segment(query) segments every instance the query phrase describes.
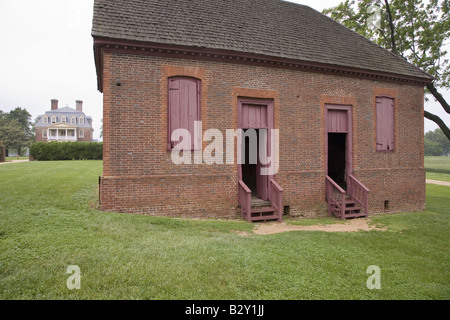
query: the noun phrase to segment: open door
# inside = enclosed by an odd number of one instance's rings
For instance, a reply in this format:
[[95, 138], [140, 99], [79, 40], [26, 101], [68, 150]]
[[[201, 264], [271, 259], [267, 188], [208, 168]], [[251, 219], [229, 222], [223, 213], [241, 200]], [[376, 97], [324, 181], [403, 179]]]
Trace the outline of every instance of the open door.
[[253, 196], [263, 200], [269, 200], [269, 182], [272, 176], [268, 175], [262, 175], [261, 170], [267, 166], [267, 156], [269, 156], [272, 149], [268, 135], [273, 127], [273, 101], [271, 100], [240, 98], [238, 101], [238, 126], [243, 132], [239, 148], [246, 153], [242, 155], [245, 162], [239, 165], [239, 180], [243, 180], [251, 191]]
[[326, 149], [326, 174], [342, 188], [347, 191], [347, 184], [348, 178], [352, 173], [352, 121], [351, 106], [333, 105], [326, 105], [326, 141], [325, 145]]

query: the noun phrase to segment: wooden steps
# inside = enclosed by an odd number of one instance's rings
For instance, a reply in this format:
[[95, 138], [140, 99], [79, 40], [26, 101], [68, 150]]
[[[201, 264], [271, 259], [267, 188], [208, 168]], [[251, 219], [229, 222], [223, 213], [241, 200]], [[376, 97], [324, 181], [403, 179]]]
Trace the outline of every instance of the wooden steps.
[[367, 215], [363, 212], [363, 208], [359, 206], [357, 206], [355, 201], [349, 200], [348, 197], [345, 201], [344, 214], [343, 218], [341, 215], [341, 208], [340, 204], [337, 203], [332, 205], [332, 209], [331, 207], [332, 212], [337, 218], [344, 219], [353, 218], [364, 217]]
[[252, 196], [251, 201], [251, 206], [252, 208], [263, 207], [269, 207], [271, 206], [271, 202], [270, 201], [266, 201], [258, 198], [256, 196]]
[[250, 190], [242, 180], [238, 180], [238, 190], [239, 204], [241, 211], [241, 217], [250, 222], [256, 222], [254, 221], [265, 222], [275, 220], [282, 223], [282, 193], [283, 189], [276, 183], [274, 179], [270, 179], [269, 184], [269, 190], [268, 201], [260, 199]]
[[352, 175], [349, 175], [347, 182], [347, 190], [345, 190], [328, 176], [325, 179], [325, 188], [328, 205], [328, 214], [333, 215], [340, 219], [356, 218], [361, 217], [368, 217], [368, 212], [369, 194], [370, 190]]
[[250, 220], [253, 222], [265, 222], [273, 220], [278, 220], [279, 218], [278, 214], [276, 214], [275, 209], [271, 206], [271, 202], [270, 201], [266, 201], [255, 197], [256, 196], [252, 196], [251, 203], [251, 211]]
[[272, 220], [278, 220], [279, 218], [278, 214], [275, 213], [275, 209], [271, 207], [255, 207], [257, 208], [252, 208], [251, 211], [250, 220], [253, 222], [257, 221], [262, 222], [266, 222]]

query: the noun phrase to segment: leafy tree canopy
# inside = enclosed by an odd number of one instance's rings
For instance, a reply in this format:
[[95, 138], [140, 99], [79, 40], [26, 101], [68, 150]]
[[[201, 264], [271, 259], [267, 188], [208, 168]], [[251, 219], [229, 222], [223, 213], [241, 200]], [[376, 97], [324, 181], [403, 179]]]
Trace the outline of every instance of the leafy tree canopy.
[[8, 113], [6, 113], [0, 110], [0, 145], [4, 145], [8, 149], [15, 149], [20, 153], [21, 149], [30, 145], [33, 139], [32, 125], [31, 120], [31, 114], [25, 109], [23, 109], [18, 107]]
[[[349, 28], [388, 50], [401, 56], [411, 63], [425, 71], [435, 78], [434, 82], [427, 85], [427, 92], [433, 95], [447, 113], [450, 113], [449, 105], [438, 91], [439, 88], [450, 89], [450, 71], [449, 56], [444, 46], [449, 43], [450, 33], [449, 0], [362, 0], [346, 0], [335, 7], [326, 9], [322, 12]], [[440, 117], [425, 111], [425, 117], [435, 122], [442, 130], [450, 141], [450, 130]]]
[[450, 154], [450, 141], [446, 137], [442, 131], [439, 127], [437, 130], [427, 132], [424, 137], [425, 151], [425, 155], [437, 156], [446, 155]]

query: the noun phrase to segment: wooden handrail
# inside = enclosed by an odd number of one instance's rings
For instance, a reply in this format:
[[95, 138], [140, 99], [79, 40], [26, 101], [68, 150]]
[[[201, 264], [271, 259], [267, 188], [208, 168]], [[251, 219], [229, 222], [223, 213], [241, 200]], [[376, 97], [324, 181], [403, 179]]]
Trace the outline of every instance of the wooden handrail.
[[368, 202], [369, 194], [370, 190], [368, 188], [352, 175], [349, 175], [349, 194], [353, 200], [363, 207], [366, 217], [368, 216]]
[[332, 184], [340, 193], [344, 193], [345, 195], [345, 190], [341, 188], [338, 184], [327, 175], [326, 178], [326, 180]]
[[331, 215], [332, 213], [332, 206], [335, 205], [339, 208], [339, 218], [344, 219], [345, 211], [345, 198], [346, 194], [344, 190], [334, 181], [328, 176], [326, 176], [326, 194], [328, 205], [328, 214]]
[[270, 183], [273, 184], [276, 189], [280, 192], [284, 191], [282, 190], [284, 189], [280, 187], [282, 186], [278, 186], [280, 185], [273, 179], [272, 180], [271, 178]]
[[239, 203], [241, 207], [241, 216], [249, 222], [251, 222], [251, 191], [242, 180], [239, 180], [238, 183], [239, 188], [238, 189]]
[[247, 194], [251, 194], [251, 191], [242, 180], [239, 180], [238, 182], [239, 184], [244, 190]]
[[269, 199], [271, 202], [272, 207], [275, 209], [278, 215], [278, 221], [281, 222], [282, 220], [282, 194], [283, 190], [279, 184], [273, 179], [270, 179], [269, 185], [270, 185], [269, 195]]
[[370, 190], [357, 179], [352, 175], [350, 175], [348, 176], [356, 182], [354, 183], [356, 183], [363, 189], [367, 192], [370, 192]]

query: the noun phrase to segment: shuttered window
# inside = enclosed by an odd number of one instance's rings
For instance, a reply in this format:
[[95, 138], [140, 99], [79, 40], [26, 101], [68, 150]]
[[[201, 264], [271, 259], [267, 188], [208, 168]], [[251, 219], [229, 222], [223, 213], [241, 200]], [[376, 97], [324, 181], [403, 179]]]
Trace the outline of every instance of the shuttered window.
[[390, 97], [378, 96], [376, 99], [376, 151], [394, 151], [394, 145], [395, 139], [394, 132], [394, 99]]
[[191, 149], [194, 150], [194, 121], [200, 121], [200, 101], [201, 97], [200, 88], [200, 80], [186, 77], [174, 77], [169, 78], [168, 89], [168, 150], [171, 150], [179, 141], [171, 141], [172, 132], [177, 129], [184, 129], [188, 130], [191, 136]]

